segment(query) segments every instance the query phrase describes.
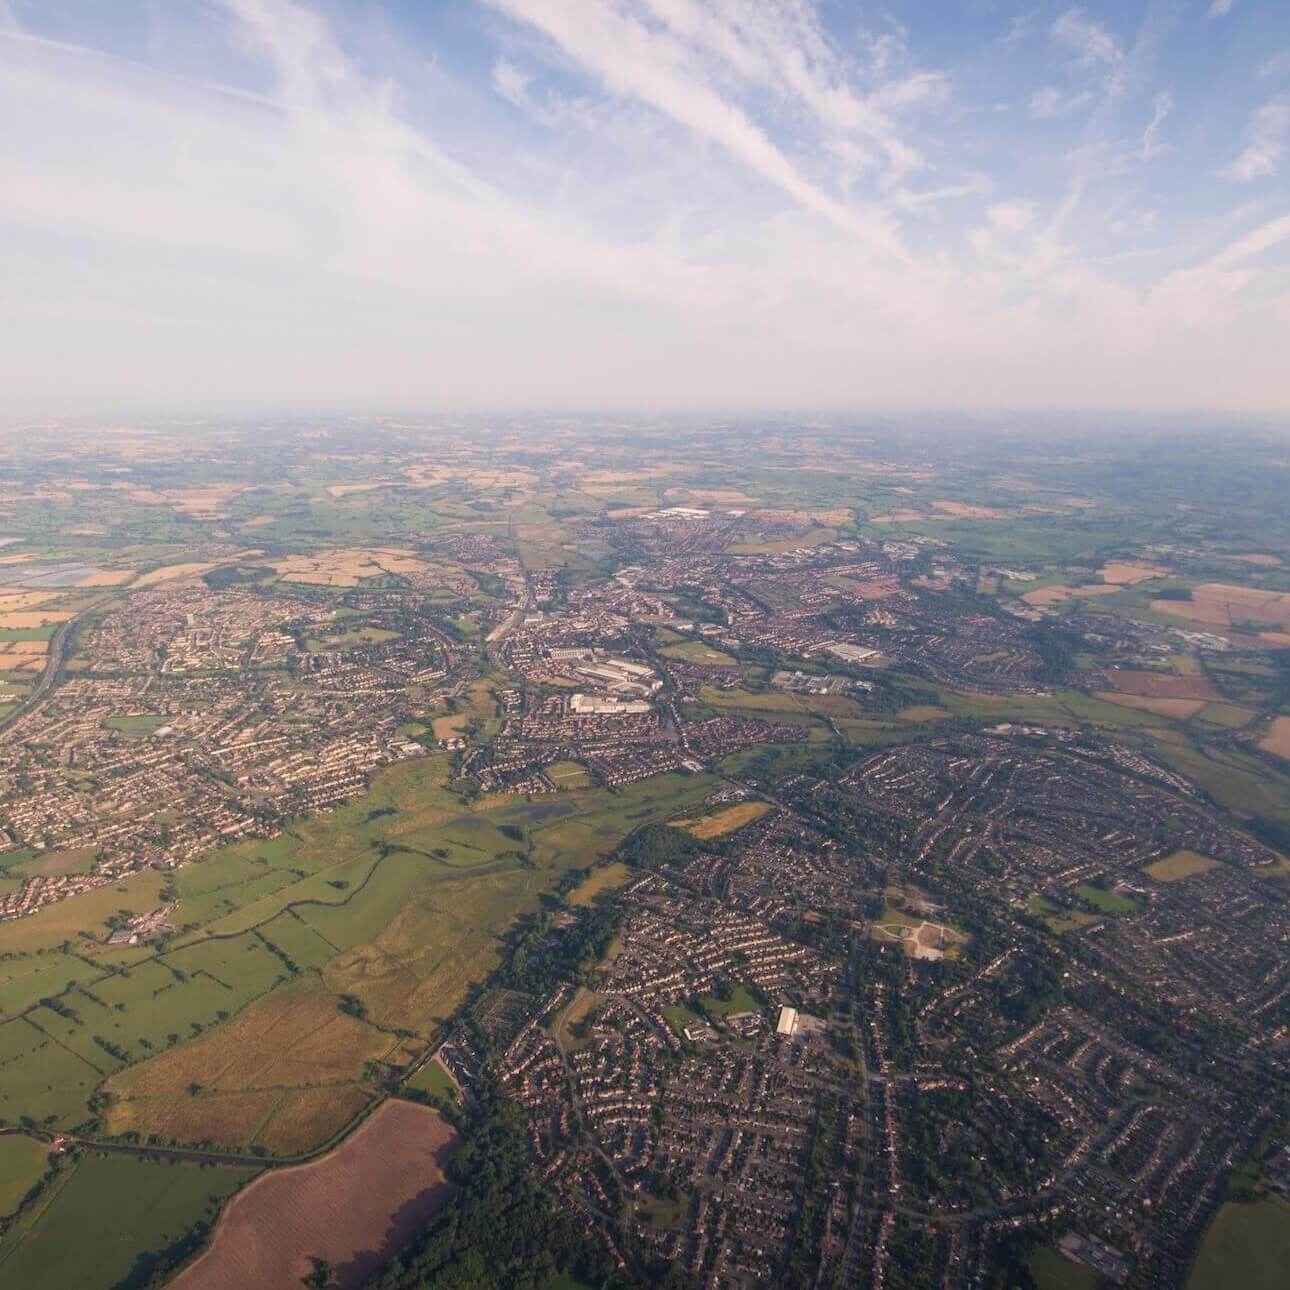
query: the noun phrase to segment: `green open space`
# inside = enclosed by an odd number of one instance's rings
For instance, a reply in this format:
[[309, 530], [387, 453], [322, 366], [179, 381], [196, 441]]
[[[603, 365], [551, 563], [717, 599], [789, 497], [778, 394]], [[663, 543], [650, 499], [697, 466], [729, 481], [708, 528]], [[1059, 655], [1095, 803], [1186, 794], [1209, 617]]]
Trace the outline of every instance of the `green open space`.
[[0, 1134], [0, 1220], [7, 1218], [16, 1212], [30, 1191], [43, 1176], [48, 1168], [49, 1148], [47, 1144], [21, 1134]]
[[716, 995], [705, 996], [701, 1001], [704, 1011], [710, 1014], [723, 1017], [738, 1013], [759, 1011], [766, 1006], [767, 1001], [759, 992], [746, 984], [740, 983], [731, 990], [728, 998], [723, 999]]
[[1225, 1290], [1236, 1285], [1243, 1290], [1278, 1290], [1285, 1285], [1286, 1270], [1290, 1262], [1290, 1204], [1277, 1197], [1250, 1203], [1227, 1203], [1220, 1208], [1206, 1231], [1186, 1284], [1188, 1290]]
[[1058, 1249], [1045, 1247], [1033, 1252], [1027, 1259], [1027, 1267], [1040, 1290], [1097, 1290], [1101, 1283], [1099, 1276], [1093, 1269], [1065, 1257]]
[[157, 1257], [178, 1247], [199, 1224], [212, 1222], [223, 1200], [254, 1176], [256, 1170], [164, 1164], [127, 1157], [89, 1154], [64, 1166], [61, 1175], [33, 1207], [23, 1213], [0, 1247], [0, 1282], [6, 1285], [56, 1287], [60, 1290], [110, 1290], [133, 1274], [144, 1284]]

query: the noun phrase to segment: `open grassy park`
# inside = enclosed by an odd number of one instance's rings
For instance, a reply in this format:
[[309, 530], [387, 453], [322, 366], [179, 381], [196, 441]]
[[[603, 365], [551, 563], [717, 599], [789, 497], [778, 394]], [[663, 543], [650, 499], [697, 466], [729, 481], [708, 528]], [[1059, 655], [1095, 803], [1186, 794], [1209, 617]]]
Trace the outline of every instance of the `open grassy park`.
[[1290, 1263], [1290, 1204], [1279, 1198], [1271, 1198], [1248, 1204], [1229, 1203], [1221, 1207], [1208, 1228], [1187, 1282], [1187, 1290], [1224, 1290], [1237, 1285], [1244, 1290], [1278, 1290], [1285, 1285], [1286, 1270]]

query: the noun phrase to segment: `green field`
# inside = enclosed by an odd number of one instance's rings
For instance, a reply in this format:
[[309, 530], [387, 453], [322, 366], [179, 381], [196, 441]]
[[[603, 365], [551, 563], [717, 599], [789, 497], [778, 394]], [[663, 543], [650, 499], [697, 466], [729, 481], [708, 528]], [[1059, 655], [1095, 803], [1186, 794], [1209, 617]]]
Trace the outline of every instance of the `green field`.
[[46, 1171], [49, 1157], [47, 1145], [32, 1138], [16, 1134], [0, 1135], [0, 1221], [15, 1213], [32, 1187], [39, 1181]]
[[174, 1247], [199, 1223], [212, 1221], [222, 1200], [254, 1176], [255, 1170], [159, 1164], [126, 1157], [90, 1155], [64, 1166], [58, 1178], [34, 1206], [22, 1214], [0, 1249], [0, 1283], [13, 1286], [48, 1287], [60, 1290], [111, 1290], [133, 1273], [143, 1285], [153, 1257]]
[[1290, 1260], [1290, 1205], [1279, 1199], [1269, 1199], [1250, 1204], [1226, 1204], [1221, 1207], [1207, 1230], [1187, 1281], [1187, 1290], [1225, 1290], [1235, 1286], [1245, 1290], [1277, 1290], [1285, 1285], [1286, 1270]]
[[1159, 882], [1167, 883], [1179, 880], [1220, 867], [1220, 862], [1188, 850], [1180, 850], [1146, 866], [1144, 872]]
[[104, 727], [132, 738], [144, 737], [150, 735], [167, 723], [165, 717], [145, 714], [107, 717], [103, 723]]
[[1027, 1267], [1041, 1290], [1097, 1290], [1101, 1283], [1100, 1278], [1092, 1269], [1068, 1259], [1054, 1248], [1044, 1248], [1034, 1252], [1027, 1260]]
[[1109, 915], [1116, 916], [1139, 912], [1141, 907], [1137, 901], [1119, 892], [1089, 884], [1080, 884], [1073, 889], [1078, 896], [1101, 912]]
[[452, 1104], [456, 1103], [459, 1095], [456, 1085], [441, 1063], [437, 1059], [429, 1062], [408, 1081], [406, 1087], [426, 1093], [433, 1097]]
[[739, 984], [731, 992], [729, 999], [721, 999], [714, 995], [706, 996], [702, 999], [702, 1005], [705, 1011], [716, 1016], [727, 1016], [735, 1013], [759, 1011], [766, 1006], [766, 1000], [756, 991], [744, 984]]
[[662, 1009], [663, 1016], [679, 1036], [685, 1027], [704, 1020], [701, 1016], [686, 1005], [680, 1004], [675, 1004]]

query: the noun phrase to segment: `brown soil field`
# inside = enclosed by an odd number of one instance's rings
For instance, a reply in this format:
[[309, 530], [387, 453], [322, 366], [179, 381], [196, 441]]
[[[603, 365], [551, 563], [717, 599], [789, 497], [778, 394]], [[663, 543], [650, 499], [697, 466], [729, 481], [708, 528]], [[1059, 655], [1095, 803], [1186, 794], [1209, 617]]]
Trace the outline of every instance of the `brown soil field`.
[[1168, 699], [1221, 700], [1221, 696], [1207, 679], [1201, 676], [1179, 676], [1154, 672], [1125, 669], [1109, 669], [1106, 674], [1110, 685], [1120, 693], [1152, 698]]
[[1266, 631], [1259, 634], [1259, 638], [1274, 645], [1284, 647], [1290, 647], [1290, 633], [1282, 632], [1270, 632]]
[[365, 483], [333, 484], [325, 486], [327, 493], [334, 498], [342, 498], [348, 495], [372, 491], [376, 490], [387, 485], [379, 482], [367, 482]]
[[1259, 745], [1260, 749], [1290, 761], [1290, 716], [1279, 716], [1274, 718], [1264, 738]]
[[1194, 588], [1190, 602], [1161, 600], [1153, 601], [1151, 606], [1154, 611], [1199, 622], [1226, 627], [1235, 622], [1251, 621], [1275, 627], [1290, 626], [1290, 593], [1267, 591], [1219, 583], [1206, 583]]
[[1156, 566], [1145, 563], [1120, 561], [1108, 561], [1099, 572], [1105, 584], [1131, 585], [1157, 577], [1165, 576], [1167, 571]]
[[1277, 556], [1264, 553], [1244, 553], [1231, 556], [1230, 558], [1258, 566], [1271, 567], [1280, 565], [1282, 561]]
[[428, 1107], [390, 1100], [337, 1149], [312, 1164], [267, 1173], [242, 1190], [226, 1205], [207, 1251], [170, 1283], [173, 1290], [226, 1290], [230, 1287], [282, 1290], [299, 1286], [313, 1269], [315, 1259], [326, 1260], [332, 1267], [336, 1290], [356, 1290], [411, 1239], [419, 1228], [452, 1193], [443, 1170], [458, 1141], [449, 1123]]
[[1205, 705], [1205, 701], [1170, 698], [1155, 698], [1112, 691], [1095, 692], [1095, 697], [1106, 702], [1179, 720], [1185, 720], [1197, 714]]
[[967, 504], [949, 500], [938, 500], [932, 502], [933, 508], [944, 513], [956, 518], [973, 519], [997, 519], [1004, 518], [1008, 512], [991, 507]]
[[696, 838], [709, 839], [726, 835], [750, 823], [764, 814], [771, 808], [765, 802], [746, 802], [730, 806], [711, 815], [691, 820], [678, 821], [679, 826], [684, 828]]

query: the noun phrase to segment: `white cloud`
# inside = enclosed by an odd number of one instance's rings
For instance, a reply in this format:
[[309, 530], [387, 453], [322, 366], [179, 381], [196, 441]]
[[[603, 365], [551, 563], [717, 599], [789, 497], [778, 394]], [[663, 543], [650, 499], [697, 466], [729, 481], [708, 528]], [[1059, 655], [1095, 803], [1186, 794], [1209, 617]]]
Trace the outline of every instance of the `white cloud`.
[[1248, 182], [1273, 176], [1278, 173], [1286, 151], [1287, 136], [1290, 132], [1290, 97], [1277, 97], [1257, 109], [1251, 118], [1246, 134], [1246, 145], [1242, 152], [1219, 173], [1235, 182]]
[[1026, 201], [1014, 201], [992, 205], [987, 212], [990, 223], [996, 228], [1009, 232], [1019, 232], [1027, 228], [1032, 224], [1035, 213], [1034, 203]]
[[1124, 54], [1117, 40], [1103, 25], [1088, 17], [1084, 11], [1077, 7], [1064, 12], [1055, 22], [1052, 28], [1053, 38], [1072, 52], [1079, 62], [1091, 65], [1098, 64], [1115, 65], [1123, 60]]
[[1173, 96], [1167, 90], [1156, 94], [1153, 104], [1153, 115], [1143, 134], [1141, 149], [1141, 155], [1144, 160], [1148, 160], [1155, 156], [1162, 150], [1163, 146], [1159, 141], [1160, 129], [1175, 107]]
[[1028, 105], [1030, 115], [1036, 119], [1051, 119], [1069, 116], [1092, 104], [1097, 96], [1091, 91], [1087, 90], [1065, 93], [1054, 87], [1045, 87], [1032, 95]]
[[1214, 18], [1224, 16], [1232, 10], [1236, 0], [1212, 0], [1208, 12], [1209, 17]]
[[[493, 0], [541, 20], [487, 21], [492, 56], [425, 109], [418, 66], [401, 76], [363, 56], [301, 0], [224, 0], [235, 24], [210, 23], [208, 79], [177, 77], [108, 55], [0, 34], [0, 276], [8, 286], [0, 323], [0, 379], [10, 408], [101, 408], [107, 403], [222, 407], [891, 406], [925, 403], [932, 369], [938, 401], [967, 404], [1287, 406], [1283, 360], [1290, 216], [1269, 223], [1261, 204], [1233, 212], [1224, 232], [1191, 238], [1169, 201], [1153, 256], [1122, 269], [1111, 232], [1153, 195], [1120, 191], [1099, 210], [1092, 198], [1059, 237], [1051, 220], [1063, 159], [1004, 114], [964, 115], [938, 69], [915, 66], [902, 37], [866, 37], [845, 51], [826, 39], [807, 1]], [[551, 130], [519, 128], [505, 101], [545, 110], [575, 80], [587, 111], [560, 111]], [[937, 131], [921, 131], [920, 115], [949, 105]]]

